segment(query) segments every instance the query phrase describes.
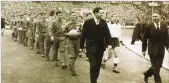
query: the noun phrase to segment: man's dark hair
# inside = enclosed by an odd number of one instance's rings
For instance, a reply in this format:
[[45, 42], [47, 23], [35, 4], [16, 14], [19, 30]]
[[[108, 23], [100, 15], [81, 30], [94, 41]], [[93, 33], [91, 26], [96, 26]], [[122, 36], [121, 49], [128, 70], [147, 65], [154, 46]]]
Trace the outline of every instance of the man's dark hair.
[[83, 16], [79, 16], [77, 17], [83, 18]]
[[100, 12], [98, 11], [103, 9], [101, 7], [97, 7], [93, 9], [93, 13], [96, 14], [94, 13], [98, 13]]
[[51, 12], [50, 10], [50, 16], [53, 16], [55, 12], [54, 11], [53, 9]]
[[70, 12], [70, 14], [74, 13], [76, 12]]
[[39, 15], [42, 15], [40, 16], [47, 14], [43, 12], [39, 13]]
[[91, 13], [87, 13], [85, 16], [93, 15]]
[[57, 15], [63, 12], [60, 11], [57, 11], [56, 14]]

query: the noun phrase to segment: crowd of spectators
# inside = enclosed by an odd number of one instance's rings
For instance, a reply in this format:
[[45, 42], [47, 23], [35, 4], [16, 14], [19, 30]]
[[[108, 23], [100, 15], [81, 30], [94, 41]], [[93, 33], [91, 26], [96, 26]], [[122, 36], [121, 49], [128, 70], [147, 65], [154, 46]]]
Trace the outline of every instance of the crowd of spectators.
[[136, 20], [138, 20], [138, 17], [141, 20], [145, 20], [147, 21], [148, 19], [151, 20], [151, 17], [145, 17], [146, 15], [146, 13], [135, 7], [130, 3], [113, 3], [99, 2], [63, 2], [45, 1], [38, 2], [32, 1], [18, 1], [20, 2], [14, 1], [15, 2], [9, 1], [3, 2], [1, 2], [2, 7], [1, 8], [2, 13], [6, 20], [10, 20], [11, 17], [16, 16], [22, 14], [31, 14], [29, 13], [36, 15], [40, 12], [44, 12], [48, 13], [51, 10], [61, 10], [66, 12], [73, 11], [80, 11], [84, 9], [91, 10], [93, 8], [98, 6], [103, 8], [107, 11], [109, 11], [106, 13], [111, 13], [118, 14], [120, 18], [120, 23], [124, 25], [134, 25]]

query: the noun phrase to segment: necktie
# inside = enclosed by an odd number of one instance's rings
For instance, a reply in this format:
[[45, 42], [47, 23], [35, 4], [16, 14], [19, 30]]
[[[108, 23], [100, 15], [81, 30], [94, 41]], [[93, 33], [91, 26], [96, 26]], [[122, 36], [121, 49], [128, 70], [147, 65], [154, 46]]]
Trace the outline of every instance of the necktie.
[[159, 24], [157, 22], [157, 31], [159, 31]]

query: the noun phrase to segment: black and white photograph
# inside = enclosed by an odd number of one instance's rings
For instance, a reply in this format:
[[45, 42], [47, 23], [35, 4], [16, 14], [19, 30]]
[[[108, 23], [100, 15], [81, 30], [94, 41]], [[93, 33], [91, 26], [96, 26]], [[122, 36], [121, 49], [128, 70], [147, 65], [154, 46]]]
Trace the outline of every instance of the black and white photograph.
[[0, 47], [1, 45], [1, 76], [0, 74], [1, 83], [169, 83], [169, 1], [156, 0], [152, 1], [112, 0], [71, 0], [46, 0], [42, 1], [34, 0], [1, 0], [1, 36], [0, 38], [1, 42]]

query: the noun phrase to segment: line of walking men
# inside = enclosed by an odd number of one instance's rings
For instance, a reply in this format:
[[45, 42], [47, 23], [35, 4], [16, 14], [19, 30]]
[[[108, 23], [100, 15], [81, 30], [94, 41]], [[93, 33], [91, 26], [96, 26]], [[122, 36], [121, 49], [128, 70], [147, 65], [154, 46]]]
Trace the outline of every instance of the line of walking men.
[[[33, 17], [33, 14], [23, 14], [19, 15], [11, 20], [10, 28], [11, 26], [13, 30], [12, 34], [12, 38], [14, 41], [18, 41], [16, 40], [19, 39], [20, 44], [23, 44], [23, 46], [28, 46], [32, 51], [33, 49], [35, 50], [37, 54], [41, 54], [42, 57], [45, 57], [46, 61], [50, 61], [49, 54], [51, 47], [53, 50], [53, 56], [51, 60], [54, 61], [55, 61], [55, 66], [58, 67], [59, 65], [59, 61], [61, 61], [61, 66], [63, 69], [68, 67], [69, 64], [70, 68], [70, 69], [72, 76], [76, 76], [75, 69], [75, 62], [79, 54], [79, 50], [80, 36], [81, 29], [83, 22], [82, 18], [81, 16], [77, 16], [76, 12], [73, 12], [69, 13], [69, 16], [71, 16], [67, 19], [63, 18], [64, 13], [60, 11], [50, 11], [49, 16], [48, 18], [47, 16], [46, 18], [47, 14], [42, 12], [37, 15]], [[58, 60], [58, 54], [60, 55], [60, 56]]]
[[[34, 14], [22, 14], [11, 19], [11, 24], [10, 24], [13, 30], [12, 37], [13, 40], [16, 41], [19, 39], [19, 42], [25, 46], [29, 46], [30, 50], [35, 50], [37, 54], [41, 54], [42, 57], [45, 57], [46, 61], [50, 60], [49, 56], [50, 48], [54, 49], [53, 50], [53, 56], [51, 60], [55, 62], [55, 66], [58, 67], [59, 65], [59, 61], [61, 61], [61, 66], [63, 69], [69, 67], [67, 66], [69, 63], [71, 74], [72, 76], [76, 76], [75, 69], [75, 62], [80, 53], [80, 57], [82, 55], [80, 50], [80, 52], [79, 53], [80, 45], [80, 37], [82, 29], [83, 23], [84, 25], [84, 20], [92, 19], [95, 15], [90, 13], [86, 14], [86, 16], [85, 17], [79, 16], [77, 16], [76, 12], [70, 12], [69, 15], [69, 19], [65, 18], [63, 18], [64, 13], [60, 11], [50, 11], [49, 15], [47, 18], [47, 14], [42, 12], [35, 16], [32, 15]], [[115, 55], [114, 65], [113, 72], [115, 72], [119, 73], [118, 71], [114, 71], [114, 70], [117, 66], [118, 62], [118, 57], [119, 51], [118, 47], [120, 46], [120, 41], [122, 45], [123, 44], [121, 38], [121, 26], [118, 21], [118, 15], [115, 14], [110, 16], [110, 18], [108, 18], [106, 23], [108, 24], [109, 29], [111, 34], [112, 40], [114, 43], [112, 44], [113, 50], [109, 51], [109, 55], [104, 57], [102, 63], [102, 67], [105, 68], [105, 62], [113, 56], [111, 55]], [[58, 59], [58, 53], [60, 57]]]
[[[35, 50], [37, 54], [41, 54], [42, 57], [45, 57], [46, 61], [50, 61], [49, 55], [50, 49], [51, 47], [53, 50], [53, 56], [51, 60], [55, 62], [55, 66], [58, 67], [59, 65], [59, 61], [61, 61], [61, 67], [64, 69], [68, 67], [67, 65], [69, 64], [71, 73], [72, 76], [76, 76], [75, 69], [75, 62], [78, 56], [82, 56], [81, 51], [79, 53], [80, 45], [80, 35], [84, 21], [93, 17], [95, 16], [90, 13], [86, 14], [86, 17], [78, 16], [76, 12], [70, 12], [69, 15], [70, 16], [68, 19], [63, 17], [64, 13], [60, 11], [50, 11], [49, 15], [47, 18], [47, 14], [42, 12], [35, 16], [32, 15], [34, 14], [23, 14], [16, 16], [15, 17], [11, 19], [10, 26], [13, 29], [12, 38], [16, 42], [18, 38], [20, 43], [24, 46], [28, 46], [31, 50]], [[121, 26], [118, 21], [118, 16], [114, 14], [115, 15], [111, 15], [111, 20], [109, 17], [107, 20], [108, 26], [111, 32], [111, 33], [115, 33], [111, 35], [113, 39], [114, 45], [113, 43], [113, 48], [116, 48], [120, 46], [120, 45], [119, 41], [123, 44], [121, 40], [119, 40], [121, 37]], [[108, 51], [110, 52], [108, 56], [105, 56], [102, 62], [103, 69], [104, 67], [105, 69], [105, 62], [112, 57], [112, 51]], [[117, 53], [113, 52], [115, 56], [114, 68], [117, 67], [118, 59]], [[60, 57], [58, 59], [58, 53]], [[114, 23], [111, 22], [114, 21]]]
[[[93, 17], [87, 20], [83, 23], [81, 15], [77, 20], [77, 15], [74, 11], [69, 13], [69, 19], [63, 19], [63, 12], [59, 11], [51, 11], [46, 21], [46, 17], [45, 19], [46, 13], [41, 13], [33, 18], [32, 15], [28, 15], [24, 14], [19, 16], [19, 20], [10, 23], [12, 28], [13, 26], [14, 31], [12, 34], [12, 38], [16, 41], [18, 36], [21, 44], [28, 46], [31, 50], [35, 49], [37, 53], [39, 53], [48, 61], [50, 60], [49, 56], [50, 48], [53, 48], [53, 56], [52, 61], [55, 61], [55, 66], [57, 67], [59, 66], [58, 61], [61, 61], [61, 66], [63, 69], [69, 67], [66, 65], [69, 65], [72, 76], [76, 76], [75, 69], [75, 63], [78, 56], [81, 51], [86, 50], [86, 55], [89, 59], [90, 67], [90, 79], [91, 83], [96, 83], [99, 76], [101, 66], [105, 65], [105, 62], [112, 57], [111, 54], [115, 55], [114, 62], [113, 72], [120, 73], [114, 70], [117, 66], [118, 62], [119, 50], [120, 42], [123, 46], [123, 43], [121, 37], [121, 26], [118, 21], [116, 14], [110, 16], [110, 22], [106, 22], [106, 20], [102, 19], [103, 9], [99, 7], [95, 7], [92, 12]], [[143, 38], [142, 49], [143, 54], [145, 57], [145, 53], [147, 46], [150, 59], [152, 65], [144, 74], [144, 82], [148, 83], [148, 78], [154, 75], [155, 83], [162, 83], [161, 78], [159, 73], [162, 66], [164, 55], [165, 50], [163, 49], [165, 45], [169, 52], [169, 46], [168, 33], [167, 26], [161, 22], [161, 16], [157, 13], [153, 13], [153, 23], [148, 24], [145, 30]], [[110, 55], [107, 57], [103, 57], [106, 47], [108, 50]], [[60, 55], [59, 60], [58, 59], [58, 54]], [[147, 40], [150, 42], [147, 44]], [[83, 24], [83, 29], [81, 28]]]

